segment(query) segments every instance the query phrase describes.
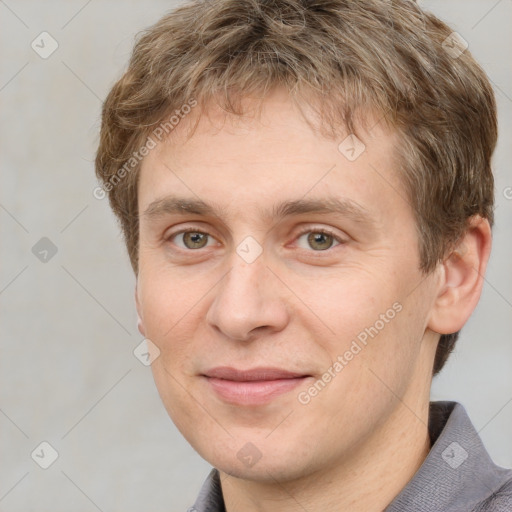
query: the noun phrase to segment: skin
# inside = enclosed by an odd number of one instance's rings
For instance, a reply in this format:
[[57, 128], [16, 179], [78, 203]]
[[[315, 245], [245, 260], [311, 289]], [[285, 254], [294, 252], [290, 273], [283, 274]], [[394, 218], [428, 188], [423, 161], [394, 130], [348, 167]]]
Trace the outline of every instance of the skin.
[[[382, 511], [413, 476], [431, 449], [427, 426], [432, 367], [439, 334], [458, 331], [478, 303], [491, 243], [489, 223], [478, 217], [471, 219], [468, 232], [456, 249], [427, 276], [419, 270], [418, 238], [413, 212], [396, 171], [393, 149], [401, 140], [378, 123], [360, 136], [367, 148], [355, 161], [349, 161], [337, 148], [347, 133], [332, 141], [310, 127], [282, 89], [277, 88], [264, 101], [261, 115], [239, 120], [212, 107], [188, 140], [185, 128], [196, 119], [194, 111], [181, 121], [169, 138], [151, 151], [142, 164], [139, 186], [140, 241], [136, 298], [140, 332], [154, 343], [161, 353], [151, 365], [157, 388], [171, 419], [197, 452], [220, 471], [227, 511], [289, 511]], [[221, 400], [201, 374], [217, 365], [245, 369], [269, 365], [310, 375], [299, 387], [260, 406], [237, 405]], [[280, 218], [265, 215], [275, 204], [296, 199], [322, 199], [328, 196], [348, 199], [360, 205], [372, 222], [362, 222], [348, 212], [341, 214], [300, 213]], [[402, 308], [306, 405], [298, 400], [350, 347], [357, 335], [374, 324], [397, 302]], [[169, 195], [203, 201], [220, 207], [217, 215], [190, 213], [146, 213], [148, 208]], [[263, 252], [249, 264], [235, 250], [248, 235], [256, 239]], [[206, 246], [196, 249], [180, 231], [188, 228], [208, 234]], [[251, 467], [236, 455], [249, 442], [258, 459]], [[328, 228], [335, 235], [310, 244], [307, 235]]]

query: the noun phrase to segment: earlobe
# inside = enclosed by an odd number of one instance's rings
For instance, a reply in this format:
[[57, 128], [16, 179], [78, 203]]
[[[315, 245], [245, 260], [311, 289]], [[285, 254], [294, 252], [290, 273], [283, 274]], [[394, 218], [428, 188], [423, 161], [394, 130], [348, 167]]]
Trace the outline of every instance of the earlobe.
[[137, 315], [137, 326], [138, 330], [142, 336], [146, 337], [146, 335], [143, 321], [142, 310], [138, 296], [138, 290], [137, 285], [136, 283], [135, 290], [135, 299]]
[[137, 326], [138, 330], [142, 336], [146, 337], [145, 331], [142, 320], [139, 315], [138, 313], [137, 315], [138, 319], [137, 322]]
[[485, 219], [477, 215], [470, 219], [466, 233], [448, 256], [442, 263], [441, 276], [436, 300], [432, 310], [428, 327], [435, 332], [442, 334], [450, 334], [459, 331], [466, 322], [478, 303], [483, 286], [485, 273], [490, 254], [492, 240], [489, 222]]

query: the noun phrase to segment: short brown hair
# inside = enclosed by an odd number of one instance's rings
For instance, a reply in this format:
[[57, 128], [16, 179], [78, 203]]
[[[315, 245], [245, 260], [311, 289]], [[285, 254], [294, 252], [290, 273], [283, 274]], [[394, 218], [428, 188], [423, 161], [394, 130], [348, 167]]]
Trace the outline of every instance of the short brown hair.
[[[324, 127], [344, 126], [351, 133], [357, 133], [356, 118], [364, 125], [364, 113], [375, 112], [400, 135], [401, 144], [395, 149], [400, 173], [416, 218], [422, 271], [429, 273], [466, 231], [469, 217], [479, 213], [493, 225], [494, 182], [491, 167], [491, 158], [497, 140], [497, 120], [494, 93], [486, 75], [450, 27], [410, 0], [198, 0], [184, 3], [147, 30], [138, 38], [127, 70], [110, 92], [103, 106], [100, 141], [96, 159], [96, 173], [120, 222], [133, 269], [138, 270], [138, 226], [137, 189], [139, 164], [133, 155], [146, 144], [151, 134], [172, 112], [183, 113], [183, 107], [193, 100], [205, 110], [213, 99], [229, 113], [243, 115], [240, 99], [255, 93], [264, 95], [274, 86], [285, 85], [294, 101], [318, 105]], [[434, 374], [440, 372], [459, 334], [441, 335], [434, 363]]]

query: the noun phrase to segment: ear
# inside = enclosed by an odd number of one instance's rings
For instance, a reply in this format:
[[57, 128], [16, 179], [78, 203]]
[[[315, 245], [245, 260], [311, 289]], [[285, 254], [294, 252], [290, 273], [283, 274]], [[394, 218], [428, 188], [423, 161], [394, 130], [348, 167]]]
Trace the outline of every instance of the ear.
[[137, 327], [139, 331], [142, 336], [146, 337], [145, 329], [144, 327], [143, 320], [142, 309], [138, 295], [138, 289], [137, 284], [136, 282], [135, 289], [135, 299], [137, 314]]
[[460, 241], [441, 265], [441, 276], [438, 288], [438, 293], [433, 306], [428, 327], [435, 332], [442, 334], [448, 334], [458, 332], [466, 322], [474, 310], [479, 300], [483, 286], [485, 273], [490, 254], [492, 242], [491, 230], [488, 220], [476, 215], [469, 219], [469, 223], [466, 233]]

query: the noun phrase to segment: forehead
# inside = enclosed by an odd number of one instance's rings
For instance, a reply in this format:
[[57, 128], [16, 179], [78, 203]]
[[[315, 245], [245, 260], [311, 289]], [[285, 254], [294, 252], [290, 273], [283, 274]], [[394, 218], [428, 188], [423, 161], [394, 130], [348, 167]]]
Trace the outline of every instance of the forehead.
[[[198, 117], [198, 109], [185, 116], [166, 139], [159, 143], [143, 161], [139, 186], [139, 212], [154, 215], [180, 207], [194, 199], [194, 207], [204, 213], [236, 211], [236, 205], [243, 204], [253, 214], [267, 218], [295, 210], [302, 213], [319, 209], [321, 205], [311, 203], [324, 201], [326, 207], [336, 207], [354, 215], [379, 214], [379, 199], [382, 210], [404, 195], [396, 170], [395, 153], [396, 135], [377, 121], [368, 120], [371, 129], [358, 133], [358, 137], [340, 128], [338, 137], [327, 137], [308, 123], [291, 99], [279, 90], [261, 102], [254, 101], [247, 105], [245, 118], [228, 114], [215, 107]], [[343, 198], [343, 205], [334, 203]]]

